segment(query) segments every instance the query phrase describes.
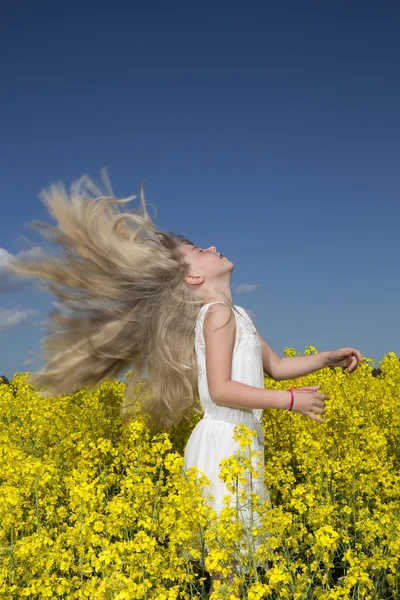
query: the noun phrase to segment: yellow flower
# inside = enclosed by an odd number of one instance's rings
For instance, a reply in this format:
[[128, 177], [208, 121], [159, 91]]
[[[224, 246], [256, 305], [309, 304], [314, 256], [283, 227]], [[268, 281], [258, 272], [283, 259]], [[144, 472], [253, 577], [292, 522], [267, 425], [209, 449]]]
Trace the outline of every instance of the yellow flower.
[[[1, 535], [0, 596], [31, 598], [164, 598], [168, 600], [206, 596], [204, 571], [221, 573], [225, 579], [233, 567], [246, 597], [251, 599], [280, 597], [292, 600], [347, 600], [351, 598], [396, 597], [400, 551], [400, 410], [398, 404], [400, 362], [392, 352], [380, 364], [382, 376], [373, 378], [371, 359], [364, 359], [353, 374], [327, 368], [292, 381], [275, 381], [265, 377], [266, 388], [277, 389], [321, 385], [321, 391], [330, 395], [324, 428], [299, 414], [265, 409], [262, 425], [265, 437], [264, 457], [255, 448], [256, 432], [242, 424], [233, 430], [238, 452], [220, 462], [219, 478], [226, 487], [225, 501], [218, 515], [211, 506], [210, 481], [195, 467], [184, 472], [183, 450], [197, 419], [167, 434], [150, 435], [140, 415], [124, 427], [118, 416], [126, 384], [110, 379], [93, 392], [88, 389], [58, 398], [43, 399], [26, 384], [24, 373], [15, 375], [10, 385], [0, 384], [0, 495], [0, 531]], [[256, 484], [262, 474], [271, 496], [272, 508]], [[268, 560], [270, 568], [261, 576], [254, 565]], [[222, 584], [217, 594], [234, 595], [234, 590]], [[296, 356], [296, 350], [287, 348], [284, 356]], [[308, 346], [305, 354], [316, 353], [314, 346]]]

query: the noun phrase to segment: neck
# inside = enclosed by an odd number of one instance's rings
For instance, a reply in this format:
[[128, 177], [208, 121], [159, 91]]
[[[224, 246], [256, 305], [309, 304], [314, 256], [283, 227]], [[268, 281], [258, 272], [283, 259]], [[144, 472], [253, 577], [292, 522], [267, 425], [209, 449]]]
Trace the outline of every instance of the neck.
[[220, 301], [229, 304], [233, 304], [232, 294], [230, 288], [214, 288], [210, 290], [207, 290], [202, 298], [203, 306], [208, 303], [214, 301]]

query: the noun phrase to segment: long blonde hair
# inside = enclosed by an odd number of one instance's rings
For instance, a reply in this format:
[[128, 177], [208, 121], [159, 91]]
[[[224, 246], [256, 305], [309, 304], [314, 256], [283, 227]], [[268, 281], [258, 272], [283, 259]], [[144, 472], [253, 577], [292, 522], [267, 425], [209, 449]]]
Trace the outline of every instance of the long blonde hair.
[[198, 373], [194, 343], [195, 322], [202, 302], [183, 280], [190, 269], [178, 247], [183, 243], [193, 244], [184, 236], [158, 231], [148, 215], [142, 184], [139, 195], [142, 211], [121, 212], [118, 205], [137, 198], [116, 199], [109, 187], [107, 196], [85, 175], [70, 187], [69, 195], [62, 184], [53, 185], [41, 194], [41, 199], [57, 222], [56, 226], [36, 221], [31, 225], [41, 231], [42, 235], [62, 247], [63, 255], [58, 256], [43, 252], [39, 259], [12, 258], [8, 267], [11, 272], [38, 277], [46, 289], [58, 297], [60, 306], [67, 309], [67, 313], [57, 309], [50, 313], [42, 346], [46, 363], [43, 369], [30, 376], [27, 381], [45, 397], [73, 393], [84, 386], [95, 386], [105, 379], [118, 376], [126, 369], [132, 369], [120, 415], [128, 421], [136, 409], [139, 398], [149, 427], [167, 430], [179, 423], [182, 418], [191, 419], [193, 412], [202, 412], [198, 402]]

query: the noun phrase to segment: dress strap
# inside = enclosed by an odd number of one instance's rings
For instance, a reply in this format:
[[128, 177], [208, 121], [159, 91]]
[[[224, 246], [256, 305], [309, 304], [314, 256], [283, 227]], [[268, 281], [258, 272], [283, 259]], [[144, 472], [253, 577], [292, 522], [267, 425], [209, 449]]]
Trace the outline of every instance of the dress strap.
[[234, 312], [232, 313], [238, 312], [238, 311], [234, 305], [230, 305], [222, 301], [212, 301], [202, 306], [198, 314], [197, 321], [202, 321], [209, 307], [214, 304], [220, 303], [225, 305], [229, 307]]
[[211, 306], [212, 304], [221, 303], [233, 309], [233, 305], [230, 305], [222, 301], [213, 301], [206, 304], [201, 307], [200, 312], [205, 308]]
[[217, 303], [221, 303], [225, 304], [229, 306], [228, 304], [222, 301], [212, 301], [208, 303], [207, 302], [204, 306], [203, 304], [203, 307], [206, 306]]

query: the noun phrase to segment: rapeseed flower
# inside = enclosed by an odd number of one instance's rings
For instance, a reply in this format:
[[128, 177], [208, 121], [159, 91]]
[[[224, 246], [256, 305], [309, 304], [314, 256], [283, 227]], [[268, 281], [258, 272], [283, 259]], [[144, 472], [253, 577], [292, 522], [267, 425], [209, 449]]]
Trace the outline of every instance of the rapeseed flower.
[[[241, 452], [220, 462], [220, 477], [236, 500], [235, 505], [227, 495], [220, 515], [216, 515], [201, 492], [210, 482], [194, 468], [183, 473], [183, 449], [197, 418], [168, 433], [150, 434], [141, 413], [126, 427], [118, 417], [126, 383], [109, 379], [94, 391], [83, 389], [76, 394], [43, 399], [26, 384], [26, 374], [17, 373], [8, 385], [0, 383], [0, 538], [1, 542], [0, 597], [16, 598], [178, 599], [207, 598], [210, 571], [222, 574], [222, 581], [216, 580], [211, 600], [244, 598], [261, 599], [330, 600], [400, 598], [400, 409], [398, 400], [400, 362], [394, 353], [388, 353], [380, 364], [381, 376], [372, 377], [372, 360], [365, 358], [352, 375], [330, 367], [298, 379], [283, 382], [265, 378], [265, 386], [274, 389], [318, 385], [330, 396], [323, 426], [293, 412], [264, 410], [265, 457], [249, 450], [253, 433], [244, 424], [235, 427], [235, 437]], [[251, 489], [252, 479], [259, 477], [264, 459], [264, 475], [273, 505], [261, 501]], [[270, 568], [265, 572], [255, 567], [257, 561], [269, 561]], [[246, 526], [243, 515], [251, 516], [252, 526]], [[286, 348], [285, 356], [297, 355], [294, 349]], [[310, 345], [305, 351], [306, 355], [317, 351]], [[234, 571], [233, 581], [226, 579]]]

